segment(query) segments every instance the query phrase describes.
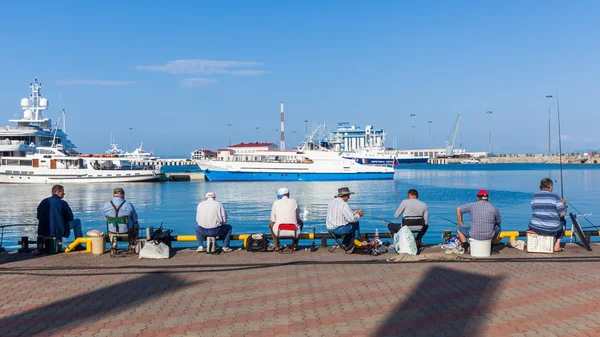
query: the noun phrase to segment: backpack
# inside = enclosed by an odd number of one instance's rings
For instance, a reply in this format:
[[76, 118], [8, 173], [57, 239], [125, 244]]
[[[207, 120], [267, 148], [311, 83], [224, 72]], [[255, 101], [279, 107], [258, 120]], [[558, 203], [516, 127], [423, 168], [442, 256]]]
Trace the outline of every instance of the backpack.
[[262, 234], [253, 234], [249, 236], [248, 236], [246, 240], [246, 250], [250, 252], [267, 252], [267, 248], [269, 243], [269, 240]]

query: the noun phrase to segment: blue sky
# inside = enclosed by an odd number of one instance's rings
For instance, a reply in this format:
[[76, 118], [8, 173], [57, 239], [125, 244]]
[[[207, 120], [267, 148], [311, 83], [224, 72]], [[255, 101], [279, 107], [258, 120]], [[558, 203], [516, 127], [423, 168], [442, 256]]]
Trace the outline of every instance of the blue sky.
[[[258, 126], [258, 140], [274, 142], [278, 139], [280, 100], [286, 103], [286, 138], [288, 143], [299, 143], [306, 127], [325, 122], [331, 130], [340, 120], [363, 126], [369, 124], [388, 130], [388, 147], [396, 140], [397, 148], [411, 148], [411, 113], [415, 113], [415, 147], [428, 147], [428, 120], [432, 121], [432, 146], [442, 148], [459, 111], [463, 116], [457, 141], [470, 151], [485, 151], [488, 147], [488, 109], [492, 112], [492, 149], [494, 153], [524, 152], [547, 153], [547, 94], [559, 93], [564, 151], [598, 149], [599, 99], [600, 3], [592, 1], [449, 1], [301, 1], [140, 2], [100, 1], [0, 2], [0, 118], [5, 121], [20, 113], [19, 99], [28, 95], [28, 84], [36, 77], [44, 83], [43, 93], [51, 102], [49, 116], [55, 120], [59, 113], [59, 93], [67, 115], [67, 132], [82, 152], [99, 152], [107, 149], [111, 132], [124, 149], [129, 139], [129, 127], [133, 127], [133, 142], [162, 155], [186, 155], [195, 148], [217, 149], [227, 144], [229, 130], [233, 142], [255, 141]], [[552, 101], [552, 150], [558, 150], [556, 101]]]

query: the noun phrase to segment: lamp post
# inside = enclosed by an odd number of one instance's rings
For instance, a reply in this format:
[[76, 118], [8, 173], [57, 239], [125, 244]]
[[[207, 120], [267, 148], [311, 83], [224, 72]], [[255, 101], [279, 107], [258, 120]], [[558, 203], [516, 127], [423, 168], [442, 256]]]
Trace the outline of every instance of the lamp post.
[[412, 150], [414, 150], [414, 127], [415, 129], [414, 122], [414, 117], [417, 115], [413, 113], [411, 115], [410, 113], [411, 119], [411, 123], [412, 145]]
[[130, 152], [133, 152], [132, 141], [132, 132], [133, 128], [130, 127], [129, 129], [130, 137], [129, 144], [130, 142]]
[[258, 132], [259, 128], [257, 125], [256, 130], [256, 141], [258, 144]]
[[278, 140], [278, 136], [277, 138], [279, 131], [279, 129], [275, 129], [276, 135], [276, 141], [273, 143], [276, 145]]
[[491, 117], [492, 111], [488, 111], [486, 112], [488, 115], [488, 134], [489, 132], [488, 141], [488, 156], [492, 155], [491, 154]]
[[231, 146], [231, 128], [232, 124], [228, 124], [227, 127], [228, 125], [228, 146]]
[[305, 122], [305, 137], [309, 136], [308, 135], [307, 130], [307, 126], [308, 120], [303, 121]]
[[548, 154], [550, 157], [552, 153], [551, 150], [551, 114], [550, 116], [551, 110], [551, 98], [554, 96], [550, 95], [546, 95], [546, 97], [548, 100]]
[[432, 121], [428, 121], [429, 127], [429, 149], [431, 149], [431, 133], [432, 125]]

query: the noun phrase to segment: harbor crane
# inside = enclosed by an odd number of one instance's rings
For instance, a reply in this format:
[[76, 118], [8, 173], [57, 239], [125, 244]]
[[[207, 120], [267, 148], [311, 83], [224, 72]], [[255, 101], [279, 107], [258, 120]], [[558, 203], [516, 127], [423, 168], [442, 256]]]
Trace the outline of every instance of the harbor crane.
[[446, 155], [447, 157], [451, 157], [453, 155], [454, 145], [457, 135], [461, 117], [461, 113], [458, 113], [458, 115], [452, 132], [448, 138], [445, 142], [446, 146]]

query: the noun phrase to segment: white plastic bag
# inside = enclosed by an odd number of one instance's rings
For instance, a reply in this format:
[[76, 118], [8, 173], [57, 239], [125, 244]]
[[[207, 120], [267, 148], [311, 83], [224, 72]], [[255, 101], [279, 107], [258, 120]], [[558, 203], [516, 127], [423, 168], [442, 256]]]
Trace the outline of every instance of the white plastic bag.
[[157, 244], [153, 241], [147, 241], [139, 253], [139, 259], [145, 258], [154, 259], [168, 259], [170, 254], [170, 249], [166, 244], [161, 242]]
[[395, 234], [393, 239], [394, 243], [394, 247], [399, 254], [404, 254], [417, 255], [418, 251], [415, 239], [411, 231], [407, 226], [403, 226], [398, 233]]

